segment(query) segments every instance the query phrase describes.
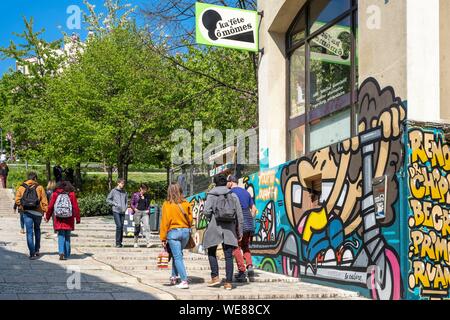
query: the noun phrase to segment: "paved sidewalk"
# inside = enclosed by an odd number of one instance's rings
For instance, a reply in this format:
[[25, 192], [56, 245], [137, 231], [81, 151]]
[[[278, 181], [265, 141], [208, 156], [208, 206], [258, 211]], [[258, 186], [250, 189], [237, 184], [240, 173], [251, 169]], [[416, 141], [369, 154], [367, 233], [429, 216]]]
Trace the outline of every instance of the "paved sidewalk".
[[[117, 300], [157, 299], [170, 300], [217, 300], [270, 299], [361, 299], [357, 293], [302, 282], [298, 279], [256, 270], [255, 278], [248, 283], [236, 284], [236, 289], [228, 292], [222, 288], [207, 288], [206, 283], [209, 277], [209, 265], [206, 256], [185, 252], [186, 267], [191, 280], [190, 290], [181, 290], [168, 286], [169, 270], [158, 270], [156, 266], [156, 258], [161, 249], [158, 237], [153, 235], [153, 248], [146, 248], [145, 243], [141, 241], [141, 248], [133, 249], [133, 239], [125, 239], [125, 248], [119, 249], [113, 247], [115, 227], [111, 218], [84, 218], [74, 233], [72, 240], [73, 259], [66, 261], [58, 261], [57, 244], [50, 224], [42, 223], [42, 257], [36, 261], [29, 261], [25, 237], [20, 232], [18, 215], [13, 215], [11, 207], [7, 202], [12, 203], [12, 196], [4, 190], [0, 190], [0, 300], [9, 299], [45, 299], [58, 300], [62, 299]], [[79, 290], [70, 288], [73, 278], [73, 269], [81, 271]], [[224, 275], [223, 261], [220, 274]]]

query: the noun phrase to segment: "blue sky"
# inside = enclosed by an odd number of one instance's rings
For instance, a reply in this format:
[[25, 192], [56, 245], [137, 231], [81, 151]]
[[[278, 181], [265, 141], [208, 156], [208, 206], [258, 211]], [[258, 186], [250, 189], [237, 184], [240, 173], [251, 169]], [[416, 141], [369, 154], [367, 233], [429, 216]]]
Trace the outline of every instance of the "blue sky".
[[[11, 40], [17, 42], [18, 38], [13, 35], [13, 32], [20, 33], [24, 30], [23, 17], [34, 18], [35, 31], [45, 28], [44, 38], [49, 41], [61, 38], [62, 32], [72, 33], [77, 31], [83, 39], [86, 34], [86, 30], [69, 30], [67, 26], [67, 20], [70, 15], [66, 13], [69, 6], [73, 5], [77, 5], [84, 11], [86, 10], [82, 0], [0, 0], [0, 10], [1, 14], [0, 27], [0, 46], [3, 47], [8, 45]], [[4, 74], [10, 67], [14, 67], [15, 62], [10, 60], [0, 60], [0, 75]], [[124, 0], [121, 2], [139, 6], [143, 6], [153, 0]], [[98, 12], [104, 11], [103, 0], [90, 0], [90, 3], [95, 4]]]

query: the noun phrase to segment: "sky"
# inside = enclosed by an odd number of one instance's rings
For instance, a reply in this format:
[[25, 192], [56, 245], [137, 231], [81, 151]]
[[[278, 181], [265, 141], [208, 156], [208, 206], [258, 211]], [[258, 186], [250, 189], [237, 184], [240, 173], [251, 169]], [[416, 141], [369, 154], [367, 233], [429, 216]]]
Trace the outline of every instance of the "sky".
[[[71, 14], [67, 13], [68, 8], [73, 5], [79, 6], [80, 10], [87, 11], [82, 0], [0, 0], [0, 10], [1, 14], [0, 25], [0, 47], [8, 46], [11, 40], [17, 42], [18, 38], [12, 33], [21, 33], [24, 29], [23, 17], [29, 18], [33, 17], [34, 21], [35, 31], [45, 28], [44, 38], [48, 41], [59, 39], [62, 37], [62, 31], [71, 34], [74, 32], [78, 33], [83, 40], [87, 33], [85, 30], [73, 30], [69, 28], [67, 22]], [[0, 60], [0, 76], [15, 66], [15, 62], [10, 60]], [[129, 3], [136, 6], [142, 7], [154, 0], [126, 0], [122, 3]], [[104, 12], [103, 0], [90, 0], [89, 2], [96, 5], [96, 12]]]

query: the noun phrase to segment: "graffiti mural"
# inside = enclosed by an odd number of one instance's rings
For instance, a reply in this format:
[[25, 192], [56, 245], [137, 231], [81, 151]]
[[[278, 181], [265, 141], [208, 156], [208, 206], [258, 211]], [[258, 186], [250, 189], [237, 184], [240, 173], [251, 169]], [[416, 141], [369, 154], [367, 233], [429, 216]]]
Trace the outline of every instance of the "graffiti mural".
[[410, 230], [410, 244], [409, 249], [410, 271], [408, 279], [409, 290], [413, 293], [415, 297], [423, 299], [428, 298], [433, 299], [448, 298], [450, 287], [450, 160], [450, 144], [445, 141], [443, 129], [436, 129], [411, 128], [408, 133], [409, 147], [408, 171], [409, 201], [410, 213], [408, 223]]
[[208, 221], [204, 214], [204, 207], [206, 199], [207, 193], [202, 193], [192, 197], [188, 199], [192, 207], [193, 217], [193, 225], [194, 239], [196, 244], [196, 248], [192, 251], [199, 253], [205, 253], [202, 244], [203, 240], [203, 236], [208, 224]]
[[[255, 266], [261, 269], [348, 289], [355, 289], [374, 299], [400, 299], [404, 297], [403, 284], [400, 270], [399, 173], [404, 167], [404, 124], [406, 117], [406, 107], [391, 87], [381, 89], [376, 80], [370, 78], [363, 82], [359, 90], [358, 136], [311, 153], [295, 161], [248, 176], [243, 181], [244, 186], [252, 195], [258, 210], [255, 233], [251, 246]], [[375, 188], [374, 183], [379, 180], [385, 182], [383, 188]], [[194, 205], [200, 205], [202, 197], [192, 200]], [[374, 190], [385, 190], [382, 195], [374, 195]]]

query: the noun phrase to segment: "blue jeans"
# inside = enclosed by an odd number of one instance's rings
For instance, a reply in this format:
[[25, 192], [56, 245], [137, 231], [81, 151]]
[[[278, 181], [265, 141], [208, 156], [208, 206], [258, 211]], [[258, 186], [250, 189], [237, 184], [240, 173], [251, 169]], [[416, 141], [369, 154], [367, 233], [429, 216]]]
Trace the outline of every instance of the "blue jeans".
[[20, 213], [20, 221], [21, 229], [25, 229], [24, 215], [21, 211]]
[[115, 223], [116, 225], [116, 235], [115, 237], [116, 241], [116, 245], [122, 245], [123, 240], [124, 224], [125, 218], [125, 214], [117, 213], [114, 212], [113, 214]]
[[24, 223], [26, 227], [27, 241], [28, 248], [30, 252], [31, 257], [35, 255], [40, 249], [41, 231], [40, 227], [42, 220], [42, 216], [33, 215], [27, 212], [23, 212]]
[[189, 240], [191, 230], [188, 228], [181, 229], [173, 229], [169, 231], [167, 239], [169, 246], [173, 256], [172, 277], [180, 276], [181, 281], [187, 281], [187, 274], [185, 266], [183, 259], [183, 250], [186, 246]]
[[59, 230], [58, 233], [58, 244], [59, 254], [65, 256], [65, 258], [69, 258], [71, 254], [71, 243], [70, 245], [71, 231], [69, 230]]

